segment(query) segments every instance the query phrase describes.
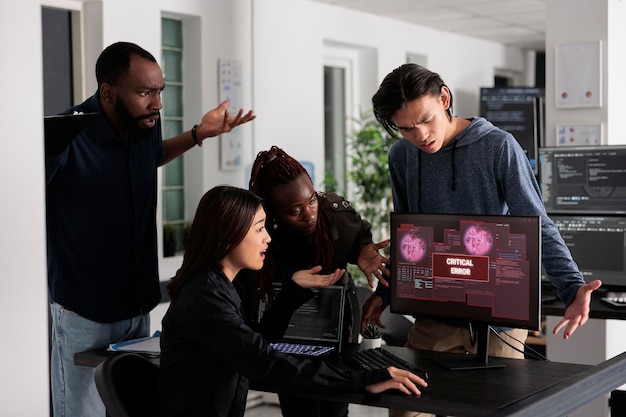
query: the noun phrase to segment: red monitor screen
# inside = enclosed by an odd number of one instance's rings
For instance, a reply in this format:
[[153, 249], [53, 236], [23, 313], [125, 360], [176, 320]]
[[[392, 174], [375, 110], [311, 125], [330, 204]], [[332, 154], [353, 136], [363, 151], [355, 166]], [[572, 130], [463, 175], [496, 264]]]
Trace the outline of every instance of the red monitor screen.
[[392, 293], [390, 306], [391, 312], [496, 326], [535, 329], [540, 329], [541, 269], [541, 247], [540, 216], [493, 216], [479, 215], [391, 213], [391, 263]]

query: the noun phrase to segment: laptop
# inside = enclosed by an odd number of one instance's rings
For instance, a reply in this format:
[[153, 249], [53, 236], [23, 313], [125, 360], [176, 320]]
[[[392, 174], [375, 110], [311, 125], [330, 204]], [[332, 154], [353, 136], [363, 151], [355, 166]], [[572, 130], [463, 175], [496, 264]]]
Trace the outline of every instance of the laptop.
[[[339, 353], [341, 348], [344, 314], [345, 292], [345, 286], [331, 286], [312, 290], [316, 295], [302, 305], [292, 316], [290, 323], [282, 339], [278, 342], [269, 344], [276, 350], [291, 355], [309, 357], [316, 357]], [[276, 284], [274, 288], [276, 292], [280, 291], [280, 284]]]

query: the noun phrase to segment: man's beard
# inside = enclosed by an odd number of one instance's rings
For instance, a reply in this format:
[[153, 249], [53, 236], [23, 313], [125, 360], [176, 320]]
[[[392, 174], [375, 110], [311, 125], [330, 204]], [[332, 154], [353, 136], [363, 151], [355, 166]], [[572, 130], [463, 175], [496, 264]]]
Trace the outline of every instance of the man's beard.
[[149, 115], [135, 116], [132, 115], [123, 101], [117, 98], [114, 104], [114, 110], [123, 122], [125, 126], [127, 126], [131, 135], [143, 137], [150, 136], [154, 128], [143, 128], [140, 122], [144, 119], [148, 117], [153, 117], [159, 114], [158, 112]]

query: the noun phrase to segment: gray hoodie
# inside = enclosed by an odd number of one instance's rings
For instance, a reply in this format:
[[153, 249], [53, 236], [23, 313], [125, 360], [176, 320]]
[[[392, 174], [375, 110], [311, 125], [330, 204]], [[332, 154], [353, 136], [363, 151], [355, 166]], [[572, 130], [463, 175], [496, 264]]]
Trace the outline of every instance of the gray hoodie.
[[509, 215], [541, 215], [542, 231], [542, 263], [550, 280], [556, 287], [560, 298], [568, 305], [572, 302], [578, 289], [585, 282], [558, 230], [546, 213], [539, 187], [525, 153], [511, 134], [496, 127], [483, 118], [472, 118], [469, 126], [461, 132], [441, 150], [433, 154], [426, 153], [405, 139], [401, 139], [392, 146], [389, 152], [389, 160], [394, 208], [395, 212]]

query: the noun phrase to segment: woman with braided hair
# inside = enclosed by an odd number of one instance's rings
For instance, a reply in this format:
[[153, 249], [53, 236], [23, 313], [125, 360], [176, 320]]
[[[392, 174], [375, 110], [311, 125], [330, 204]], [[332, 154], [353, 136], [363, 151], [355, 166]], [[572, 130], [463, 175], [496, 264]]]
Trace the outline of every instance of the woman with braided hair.
[[[349, 273], [345, 270], [348, 263], [356, 264], [366, 275], [371, 287], [374, 276], [386, 285], [383, 275], [389, 275], [387, 267], [389, 259], [380, 254], [379, 250], [387, 246], [389, 241], [373, 243], [369, 223], [361, 218], [348, 201], [336, 194], [316, 191], [308, 172], [300, 163], [278, 147], [272, 146], [269, 150], [259, 152], [252, 167], [249, 189], [263, 199], [267, 217], [266, 226], [273, 242], [266, 254], [266, 261], [263, 269], [252, 276], [246, 275], [240, 277], [245, 309], [251, 323], [270, 342], [279, 340], [283, 335], [295, 310], [315, 294], [310, 288], [332, 285], [343, 285], [347, 286], [344, 319], [344, 342], [357, 342], [360, 325], [360, 314], [355, 285]], [[319, 417], [346, 416], [348, 412], [348, 403], [327, 402], [279, 395], [283, 416], [312, 416]], [[272, 288], [273, 281], [282, 283], [282, 290], [276, 295]], [[271, 307], [263, 312], [263, 306], [269, 303]]]

